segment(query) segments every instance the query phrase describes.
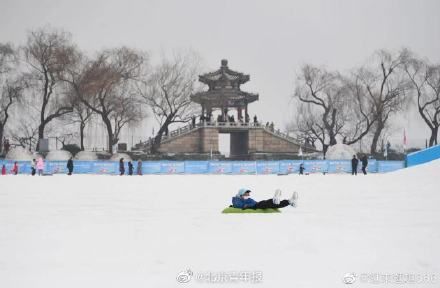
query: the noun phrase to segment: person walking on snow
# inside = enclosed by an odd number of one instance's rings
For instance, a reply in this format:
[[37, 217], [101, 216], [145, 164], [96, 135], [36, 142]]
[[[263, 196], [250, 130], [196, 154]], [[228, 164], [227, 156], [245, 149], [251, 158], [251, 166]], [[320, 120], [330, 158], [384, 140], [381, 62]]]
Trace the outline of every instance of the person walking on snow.
[[73, 161], [73, 160], [71, 156], [67, 162], [68, 175], [71, 176], [74, 168]]
[[353, 157], [351, 161], [352, 167], [352, 175], [357, 175], [357, 169], [359, 160], [356, 157], [356, 155], [353, 155]]
[[34, 158], [31, 162], [31, 175], [34, 176], [35, 176], [36, 172], [36, 161]]
[[125, 174], [124, 159], [125, 158], [120, 158], [119, 164], [119, 168], [120, 176], [124, 175]]
[[140, 158], [137, 163], [137, 175], [141, 176], [142, 174], [142, 161]]
[[133, 174], [133, 165], [131, 161], [129, 161], [128, 164], [128, 175], [132, 176]]
[[38, 158], [38, 159], [36, 167], [37, 166], [38, 175], [41, 176], [43, 175], [44, 165], [44, 161], [42, 157]]
[[304, 173], [305, 168], [303, 163], [301, 163], [299, 167], [299, 175], [303, 175]]
[[364, 175], [367, 175], [366, 169], [368, 165], [368, 160], [366, 155], [362, 155], [364, 156], [361, 158], [362, 167], [362, 171]]
[[271, 199], [260, 201], [258, 202], [251, 198], [250, 197], [251, 190], [242, 188], [239, 190], [237, 195], [232, 198], [232, 207], [236, 208], [247, 209], [259, 209], [278, 208], [282, 208], [288, 206], [296, 207], [297, 206], [296, 202], [298, 198], [298, 193], [293, 191], [292, 197], [287, 200], [280, 200], [281, 196], [281, 190], [279, 189], [276, 190], [273, 198]]

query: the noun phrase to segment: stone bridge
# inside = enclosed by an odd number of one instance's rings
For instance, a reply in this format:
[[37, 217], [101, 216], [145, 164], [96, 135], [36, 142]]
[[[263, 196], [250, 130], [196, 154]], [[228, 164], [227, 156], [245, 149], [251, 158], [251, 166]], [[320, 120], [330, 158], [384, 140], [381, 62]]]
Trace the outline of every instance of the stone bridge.
[[[159, 151], [162, 153], [171, 153], [206, 154], [210, 153], [219, 154], [219, 134], [224, 133], [230, 134], [230, 158], [235, 159], [256, 159], [258, 154], [297, 154], [301, 145], [303, 152], [311, 152], [315, 150], [311, 147], [304, 147], [295, 139], [277, 130], [272, 129], [259, 123], [221, 122], [210, 123], [202, 122], [193, 127], [192, 125], [188, 125], [173, 131], [163, 138]], [[151, 145], [149, 141], [147, 142], [136, 145], [135, 149], [147, 151]]]

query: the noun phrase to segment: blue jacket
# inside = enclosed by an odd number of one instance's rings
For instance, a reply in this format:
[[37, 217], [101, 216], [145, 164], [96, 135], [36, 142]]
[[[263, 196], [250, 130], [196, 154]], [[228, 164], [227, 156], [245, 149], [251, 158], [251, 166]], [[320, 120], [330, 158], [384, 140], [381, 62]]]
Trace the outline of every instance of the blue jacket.
[[234, 208], [250, 208], [255, 206], [257, 202], [254, 200], [250, 198], [246, 199], [242, 199], [241, 197], [238, 197], [236, 196], [232, 198], [232, 203]]

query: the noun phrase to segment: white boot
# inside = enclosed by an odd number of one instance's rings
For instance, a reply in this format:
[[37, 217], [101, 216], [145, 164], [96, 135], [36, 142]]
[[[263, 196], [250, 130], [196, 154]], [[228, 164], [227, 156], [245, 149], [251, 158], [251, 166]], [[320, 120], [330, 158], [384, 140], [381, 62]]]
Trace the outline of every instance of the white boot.
[[273, 197], [273, 202], [275, 205], [279, 205], [281, 201], [280, 197], [281, 198], [282, 191], [280, 189], [276, 189], [275, 193]]
[[296, 207], [297, 205], [298, 193], [295, 191], [294, 191], [291, 198], [288, 200], [290, 204], [292, 207]]

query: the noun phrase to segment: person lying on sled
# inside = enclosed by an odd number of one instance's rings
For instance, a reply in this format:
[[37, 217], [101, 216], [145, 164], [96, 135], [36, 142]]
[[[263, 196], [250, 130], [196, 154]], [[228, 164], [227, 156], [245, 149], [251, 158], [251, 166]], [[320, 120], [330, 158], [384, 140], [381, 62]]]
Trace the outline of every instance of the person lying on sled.
[[239, 190], [237, 195], [232, 198], [232, 207], [236, 208], [247, 209], [259, 209], [278, 208], [282, 208], [288, 206], [296, 207], [296, 202], [298, 198], [297, 192], [293, 192], [293, 194], [291, 198], [287, 200], [280, 200], [281, 196], [281, 190], [279, 189], [276, 190], [273, 198], [271, 199], [260, 201], [258, 202], [250, 198], [250, 190], [243, 188]]

